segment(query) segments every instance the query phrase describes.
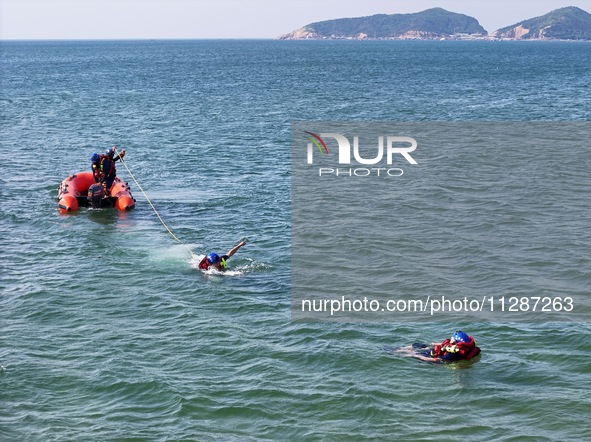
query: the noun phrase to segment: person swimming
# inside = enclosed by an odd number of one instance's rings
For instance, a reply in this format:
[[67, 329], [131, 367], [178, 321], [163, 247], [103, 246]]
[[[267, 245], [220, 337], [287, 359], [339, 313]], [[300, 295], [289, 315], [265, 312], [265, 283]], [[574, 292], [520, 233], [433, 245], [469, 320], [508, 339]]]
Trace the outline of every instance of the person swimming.
[[480, 354], [480, 348], [476, 346], [476, 343], [473, 337], [464, 332], [459, 330], [454, 333], [451, 338], [445, 340], [440, 344], [434, 346], [430, 352], [430, 356], [446, 361], [468, 360]]
[[409, 348], [403, 348], [398, 351], [405, 352], [411, 356], [418, 359], [430, 362], [453, 362], [463, 360], [468, 360], [473, 358], [480, 354], [480, 348], [476, 346], [476, 342], [473, 337], [462, 331], [458, 330], [449, 338], [440, 343], [433, 343], [431, 347], [425, 344], [415, 343]]
[[207, 270], [212, 267], [220, 271], [224, 271], [227, 266], [227, 260], [236, 253], [237, 250], [247, 244], [243, 239], [239, 244], [235, 246], [227, 252], [227, 254], [220, 256], [216, 253], [212, 252], [206, 255], [199, 263], [198, 268], [202, 270]]

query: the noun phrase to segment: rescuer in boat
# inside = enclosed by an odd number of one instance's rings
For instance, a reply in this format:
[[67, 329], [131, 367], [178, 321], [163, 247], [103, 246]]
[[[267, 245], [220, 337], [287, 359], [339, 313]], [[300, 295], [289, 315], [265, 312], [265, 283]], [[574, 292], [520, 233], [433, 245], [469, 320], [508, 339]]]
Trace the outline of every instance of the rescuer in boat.
[[480, 354], [480, 348], [476, 346], [474, 338], [462, 331], [456, 331], [451, 338], [445, 340], [439, 344], [434, 344], [431, 348], [424, 344], [416, 343], [412, 345], [413, 357], [430, 362], [453, 362], [461, 360], [469, 360]]
[[116, 146], [110, 149], [103, 155], [94, 152], [91, 157], [92, 171], [96, 183], [102, 184], [105, 189], [105, 193], [108, 197], [112, 185], [116, 177], [116, 173], [115, 162], [122, 159], [125, 155], [125, 151], [124, 149], [115, 157]]
[[220, 271], [225, 270], [227, 265], [226, 261], [235, 254], [237, 250], [247, 243], [243, 240], [224, 255], [220, 256], [213, 252], [206, 255], [200, 262], [198, 266], [200, 270], [207, 270], [212, 267]]

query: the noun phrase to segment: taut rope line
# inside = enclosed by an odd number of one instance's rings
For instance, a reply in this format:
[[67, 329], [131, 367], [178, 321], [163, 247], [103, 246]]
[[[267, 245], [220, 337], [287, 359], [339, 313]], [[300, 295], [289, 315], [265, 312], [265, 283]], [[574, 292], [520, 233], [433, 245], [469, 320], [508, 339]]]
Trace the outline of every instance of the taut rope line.
[[115, 152], [119, 157], [119, 161], [122, 163], [133, 180], [142, 193], [145, 198], [162, 224], [166, 229], [171, 236], [178, 242], [186, 247], [193, 258], [196, 256], [189, 247], [181, 240], [176, 236], [174, 234], [164, 221], [151, 201], [124, 161], [117, 149], [114, 147]]

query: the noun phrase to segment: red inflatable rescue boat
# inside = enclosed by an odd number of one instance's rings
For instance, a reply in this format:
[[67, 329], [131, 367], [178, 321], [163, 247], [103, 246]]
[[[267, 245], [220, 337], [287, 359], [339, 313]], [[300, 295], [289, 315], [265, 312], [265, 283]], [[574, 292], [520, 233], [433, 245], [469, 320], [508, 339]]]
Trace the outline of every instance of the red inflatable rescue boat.
[[123, 211], [127, 211], [135, 208], [135, 200], [132, 196], [128, 184], [116, 177], [110, 191], [110, 195], [106, 195], [102, 185], [96, 183], [92, 172], [86, 171], [72, 175], [63, 180], [58, 189], [58, 205], [61, 213], [75, 212], [80, 207], [114, 207], [118, 210]]

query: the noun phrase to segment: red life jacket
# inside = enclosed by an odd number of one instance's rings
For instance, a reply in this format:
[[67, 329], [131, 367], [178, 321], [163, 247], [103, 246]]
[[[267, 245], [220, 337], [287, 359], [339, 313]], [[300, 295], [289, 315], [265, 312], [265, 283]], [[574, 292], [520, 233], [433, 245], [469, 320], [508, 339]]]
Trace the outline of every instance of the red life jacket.
[[469, 342], [457, 342], [452, 344], [450, 339], [447, 339], [440, 344], [435, 346], [432, 351], [433, 356], [438, 357], [445, 356], [448, 352], [445, 347], [450, 347], [454, 346], [456, 351], [452, 352], [460, 356], [459, 360], [460, 359], [464, 359], [468, 360], [476, 356], [480, 353], [480, 348], [476, 346], [474, 338], [471, 336], [469, 336]]
[[207, 261], [207, 257], [204, 257], [201, 261], [198, 266], [200, 269], [207, 270], [210, 266], [209, 262]]
[[[106, 174], [107, 178], [115, 175], [116, 174], [115, 161], [108, 155], [101, 155], [100, 162], [100, 170], [102, 174]], [[104, 167], [105, 160], [107, 160], [110, 162], [110, 166], [108, 172], [105, 172]]]
[[98, 183], [102, 178], [103, 177], [103, 173], [100, 167], [100, 162], [98, 162], [92, 164], [92, 170], [95, 181], [96, 182]]

